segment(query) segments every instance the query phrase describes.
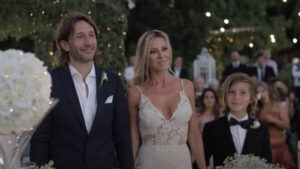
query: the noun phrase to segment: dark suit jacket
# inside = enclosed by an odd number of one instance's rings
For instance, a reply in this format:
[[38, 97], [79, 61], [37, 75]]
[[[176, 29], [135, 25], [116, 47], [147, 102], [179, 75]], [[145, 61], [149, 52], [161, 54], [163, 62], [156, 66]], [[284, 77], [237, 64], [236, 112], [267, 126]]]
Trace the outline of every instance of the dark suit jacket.
[[[119, 164], [121, 169], [133, 169], [133, 163], [129, 129], [129, 125], [128, 112], [125, 101], [121, 82], [118, 76], [105, 70], [108, 77], [108, 81], [104, 81], [100, 87], [101, 75], [104, 70], [100, 68], [96, 68], [97, 105], [98, 105], [90, 133], [88, 133], [85, 124], [79, 101], [73, 81], [68, 67], [64, 68], [60, 67], [51, 71], [52, 82], [53, 83], [51, 97], [57, 97], [59, 101], [55, 108], [49, 114], [37, 129], [31, 140], [31, 149], [30, 153], [31, 161], [35, 162], [39, 165], [45, 164], [50, 160], [54, 160], [54, 167], [57, 169], [110, 169], [114, 168], [116, 164], [114, 146], [115, 146]], [[109, 104], [105, 104], [106, 99], [113, 94], [113, 102]]]
[[[203, 131], [203, 138], [205, 153], [205, 157], [207, 165], [209, 164], [209, 160], [212, 155], [213, 157], [215, 166], [223, 165], [223, 161], [229, 156], [233, 156], [237, 152], [233, 141], [227, 116], [224, 116], [206, 124]], [[242, 154], [252, 154], [256, 156], [259, 156], [266, 159], [270, 162], [272, 161], [271, 149], [270, 145], [268, 128], [264, 124], [260, 123], [262, 125], [258, 128], [254, 129], [252, 128], [248, 129], [242, 151]], [[253, 121], [255, 120], [251, 119]]]
[[233, 67], [232, 63], [227, 66], [225, 68], [222, 74], [222, 78], [221, 80], [222, 82], [225, 81], [226, 78], [230, 75], [234, 73], [245, 73], [249, 75], [250, 74], [250, 70], [249, 69], [246, 65], [242, 64], [239, 64], [239, 67], [235, 68]]
[[[275, 73], [274, 72], [273, 68], [267, 65], [265, 65], [265, 72], [263, 80], [264, 82], [268, 82], [269, 78], [272, 77], [276, 77]], [[258, 77], [258, 70], [257, 72], [258, 67], [256, 66], [252, 67], [251, 77], [252, 76]]]
[[[180, 73], [179, 78], [184, 79], [189, 79], [188, 69], [187, 71], [187, 69], [182, 67]], [[174, 73], [174, 66], [172, 70]]]

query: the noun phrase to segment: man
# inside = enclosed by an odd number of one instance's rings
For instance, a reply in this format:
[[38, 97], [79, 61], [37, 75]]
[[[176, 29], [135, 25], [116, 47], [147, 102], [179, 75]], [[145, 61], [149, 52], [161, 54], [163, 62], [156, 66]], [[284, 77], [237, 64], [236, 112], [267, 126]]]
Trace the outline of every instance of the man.
[[200, 106], [200, 98], [205, 87], [205, 81], [203, 77], [201, 76], [197, 76], [197, 78], [196, 76], [194, 80], [195, 94], [195, 104], [196, 110], [199, 110]]
[[241, 64], [240, 59], [240, 55], [238, 51], [233, 51], [231, 54], [231, 59], [232, 63], [226, 66], [223, 72], [221, 82], [225, 81], [226, 77], [234, 73], [240, 72], [243, 73], [249, 74], [247, 66], [243, 64]]
[[270, 66], [266, 65], [266, 61], [263, 55], [263, 53], [259, 52], [256, 57], [257, 59], [257, 64], [252, 68], [252, 72], [251, 74], [252, 78], [253, 78], [260, 82], [265, 81], [263, 82], [268, 82], [268, 81], [271, 77], [275, 77], [276, 76], [273, 69]]
[[133, 163], [129, 130], [128, 113], [122, 88], [121, 82], [118, 76], [106, 70], [94, 66], [96, 57], [97, 47], [97, 28], [91, 18], [79, 13], [72, 13], [64, 18], [59, 25], [56, 36], [58, 67], [51, 72], [52, 82], [53, 83], [51, 96], [59, 99], [59, 102], [50, 114], [46, 118], [37, 129], [31, 140], [31, 160], [40, 165], [47, 163], [49, 160], [53, 160], [55, 169], [113, 169], [115, 166], [114, 153], [114, 144], [116, 147], [116, 152], [118, 159], [119, 165], [121, 169], [133, 169]]
[[135, 56], [131, 56], [129, 59], [130, 66], [129, 64], [129, 66], [125, 68], [124, 72], [124, 76], [127, 83], [127, 86], [130, 87], [133, 83], [132, 79], [134, 78], [134, 70], [135, 60]]
[[182, 57], [178, 56], [175, 59], [174, 63], [174, 67], [173, 70], [176, 77], [184, 79], [189, 79], [188, 71], [187, 69], [182, 67], [183, 63], [183, 61]]
[[277, 63], [273, 60], [271, 58], [271, 53], [270, 49], [265, 49], [262, 54], [266, 61], [266, 65], [267, 65], [273, 68], [273, 70], [276, 76], [278, 75], [278, 68]]

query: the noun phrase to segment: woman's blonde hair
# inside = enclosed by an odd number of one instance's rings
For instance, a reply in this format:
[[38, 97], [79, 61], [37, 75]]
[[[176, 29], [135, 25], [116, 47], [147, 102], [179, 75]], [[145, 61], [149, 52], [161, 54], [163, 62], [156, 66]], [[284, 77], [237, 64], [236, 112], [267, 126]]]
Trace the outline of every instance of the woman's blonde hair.
[[227, 100], [226, 99], [229, 91], [232, 85], [238, 82], [241, 82], [249, 84], [250, 102], [250, 103], [247, 108], [247, 113], [252, 117], [256, 116], [255, 115], [256, 108], [257, 102], [255, 87], [255, 86], [251, 78], [251, 77], [244, 73], [234, 73], [226, 78], [225, 82], [222, 84], [221, 89], [220, 99], [220, 103], [224, 109], [224, 114], [228, 114], [230, 111], [228, 106], [226, 103]]
[[136, 61], [134, 69], [134, 84], [139, 85], [137, 84], [145, 83], [149, 82], [150, 77], [149, 62], [150, 47], [152, 40], [159, 37], [164, 39], [165, 40], [167, 45], [170, 52], [170, 62], [172, 59], [172, 50], [169, 38], [167, 34], [162, 31], [158, 30], [151, 30], [146, 32], [139, 38], [136, 50]]

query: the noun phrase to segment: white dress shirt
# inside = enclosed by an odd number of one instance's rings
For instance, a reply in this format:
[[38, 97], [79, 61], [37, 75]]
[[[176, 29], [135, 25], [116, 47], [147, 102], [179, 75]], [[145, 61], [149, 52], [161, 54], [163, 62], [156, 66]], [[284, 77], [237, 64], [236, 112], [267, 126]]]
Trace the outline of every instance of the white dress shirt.
[[[234, 144], [238, 154], [241, 154], [244, 144], [247, 131], [247, 130], [243, 128], [239, 125], [233, 125], [235, 126], [230, 126], [230, 130]], [[241, 121], [248, 120], [248, 114], [245, 115], [242, 119], [238, 119], [234, 117], [232, 113], [229, 113], [227, 117], [228, 117], [228, 121], [232, 118], [236, 119], [237, 121]]]
[[238, 68], [240, 64], [240, 62], [238, 61], [234, 62], [232, 62], [233, 68]]
[[79, 100], [85, 123], [88, 133], [90, 132], [93, 122], [96, 113], [97, 105], [97, 101], [96, 96], [97, 92], [96, 87], [96, 80], [95, 69], [94, 64], [92, 67], [89, 73], [84, 81], [80, 73], [70, 64], [69, 63], [69, 67], [72, 77], [75, 87], [77, 95]]
[[124, 71], [124, 75], [125, 79], [127, 82], [128, 84], [134, 77], [134, 67], [133, 66], [130, 66], [126, 67]]
[[180, 76], [181, 68], [178, 68], [174, 67], [174, 75], [179, 78], [180, 78]]
[[300, 87], [300, 68], [299, 70], [300, 66], [297, 64], [293, 64], [292, 69], [292, 75], [294, 79], [294, 86], [296, 87]]

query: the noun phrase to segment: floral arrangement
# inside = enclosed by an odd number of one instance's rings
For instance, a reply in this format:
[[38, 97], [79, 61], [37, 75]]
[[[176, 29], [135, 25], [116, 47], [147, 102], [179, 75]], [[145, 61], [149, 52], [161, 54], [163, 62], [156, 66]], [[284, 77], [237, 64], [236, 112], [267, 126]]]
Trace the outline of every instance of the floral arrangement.
[[30, 129], [38, 123], [44, 115], [50, 106], [51, 79], [49, 74], [47, 71], [47, 67], [43, 66], [43, 62], [36, 58], [34, 54], [30, 53], [25, 53], [20, 50], [9, 49], [11, 50], [0, 51], [0, 122], [0, 134], [9, 134], [13, 132], [19, 133]]
[[216, 169], [283, 169], [278, 165], [268, 164], [266, 160], [256, 156], [252, 155], [240, 155], [236, 154], [232, 157], [227, 157], [225, 161], [223, 166], [217, 166]]

